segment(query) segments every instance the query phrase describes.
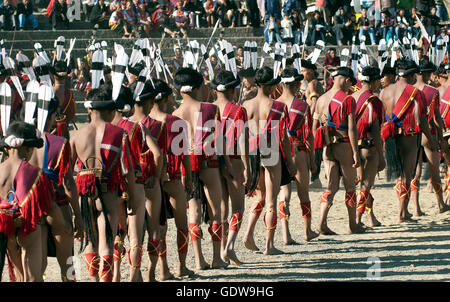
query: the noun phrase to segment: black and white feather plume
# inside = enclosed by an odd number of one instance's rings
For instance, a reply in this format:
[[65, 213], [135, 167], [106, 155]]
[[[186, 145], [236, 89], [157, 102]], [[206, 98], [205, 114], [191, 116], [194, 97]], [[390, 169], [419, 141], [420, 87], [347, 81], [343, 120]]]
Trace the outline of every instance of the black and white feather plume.
[[25, 54], [17, 53], [16, 58], [16, 59], [18, 63], [18, 67], [19, 71], [25, 74], [29, 77], [30, 80], [35, 80], [37, 79], [30, 60], [29, 59]]
[[95, 89], [100, 87], [100, 83], [103, 76], [104, 59], [102, 50], [96, 50], [93, 55], [92, 57], [91, 78], [92, 85], [92, 89]]
[[7, 83], [6, 81], [2, 83], [0, 83], [0, 111], [1, 125], [3, 133], [3, 137], [4, 136], [6, 135], [6, 131], [9, 125], [10, 121], [11, 107], [12, 103], [11, 96], [11, 88]]
[[24, 121], [27, 123], [34, 124], [34, 115], [36, 111], [37, 106], [40, 87], [40, 83], [35, 80], [32, 80], [28, 82], [25, 93], [24, 108]]
[[48, 115], [48, 111], [50, 102], [54, 95], [53, 87], [51, 86], [45, 85], [41, 85], [39, 88], [38, 100], [37, 107], [37, 129], [42, 132], [44, 131], [44, 130]]

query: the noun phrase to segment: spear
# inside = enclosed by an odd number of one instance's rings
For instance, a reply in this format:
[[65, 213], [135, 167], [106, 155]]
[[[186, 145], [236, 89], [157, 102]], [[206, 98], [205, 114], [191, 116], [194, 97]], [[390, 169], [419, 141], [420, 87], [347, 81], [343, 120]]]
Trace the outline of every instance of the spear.
[[[216, 23], [211, 35], [206, 46], [206, 48], [207, 50], [209, 46], [216, 31], [218, 27], [220, 20], [220, 18]], [[199, 64], [198, 65], [199, 69], [200, 68], [203, 62], [203, 57], [202, 57]]]

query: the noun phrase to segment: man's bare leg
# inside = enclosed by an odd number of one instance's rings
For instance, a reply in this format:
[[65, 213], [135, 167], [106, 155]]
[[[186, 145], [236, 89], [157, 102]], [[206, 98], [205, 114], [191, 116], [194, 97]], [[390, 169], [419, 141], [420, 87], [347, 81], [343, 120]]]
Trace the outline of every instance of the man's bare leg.
[[266, 198], [265, 194], [264, 173], [262, 169], [261, 170], [259, 180], [259, 186], [260, 190], [256, 190], [256, 197], [255, 195], [257, 201], [253, 204], [250, 210], [248, 222], [247, 229], [244, 235], [243, 242], [245, 247], [250, 250], [255, 251], [259, 251], [259, 249], [256, 245], [254, 239], [254, 230], [257, 222], [265, 206], [265, 198]]
[[418, 216], [417, 217], [425, 215], [426, 214], [421, 211], [419, 200], [420, 180], [420, 179], [422, 172], [422, 163], [423, 149], [419, 147], [419, 152], [417, 166], [415, 171], [415, 175], [411, 182], [410, 191], [411, 189], [411, 199], [413, 204], [415, 208], [414, 216]]
[[308, 163], [308, 156], [306, 152], [301, 151], [296, 153], [294, 158], [297, 169], [297, 173], [295, 177], [296, 181], [297, 189], [297, 193], [300, 201], [300, 205], [302, 210], [302, 215], [304, 220], [305, 234], [305, 240], [309, 241], [319, 236], [319, 234], [311, 230], [311, 204], [309, 196], [309, 189], [310, 171]]
[[24, 282], [42, 282], [42, 246], [41, 229], [39, 224], [35, 231], [31, 233], [24, 237], [19, 234], [17, 238], [18, 239], [18, 243], [21, 247], [21, 256], [24, 275]]
[[221, 176], [222, 192], [222, 198], [220, 204], [221, 219], [222, 225], [222, 229], [221, 252], [221, 257], [223, 261], [228, 263], [230, 261], [225, 257], [226, 243], [227, 243], [228, 231], [229, 223], [228, 225], [229, 205], [229, 201], [230, 197], [228, 191], [227, 179], [226, 181], [223, 176]]
[[266, 212], [264, 216], [264, 220], [266, 228], [266, 248], [263, 253], [266, 255], [274, 255], [284, 253], [274, 247], [274, 236], [276, 227], [277, 215], [277, 197], [280, 189], [281, 175], [281, 163], [279, 159], [277, 164], [273, 166], [265, 167], [265, 174], [266, 202]]
[[[96, 201], [96, 207], [99, 212], [99, 215], [97, 219], [99, 240], [98, 245], [98, 253], [102, 263], [99, 276], [100, 282], [112, 282], [114, 262], [113, 258], [114, 246], [110, 246], [107, 241], [106, 227], [106, 223], [109, 223], [113, 236], [117, 233], [118, 227], [118, 200], [116, 192], [108, 192], [103, 194], [104, 203], [102, 204], [98, 198]], [[104, 204], [106, 213], [106, 218], [101, 208]]]
[[[47, 224], [41, 224], [41, 234], [42, 254], [42, 275], [45, 276], [45, 272], [48, 264], [47, 258], [48, 254], [48, 244], [47, 239], [48, 241], [48, 237], [49, 231], [48, 233], [49, 227]], [[21, 257], [20, 253], [20, 249], [19, 252], [19, 258]]]
[[427, 157], [428, 162], [430, 171], [432, 187], [435, 194], [438, 207], [438, 213], [442, 213], [450, 210], [450, 208], [444, 203], [442, 187], [439, 170], [440, 160], [440, 155], [438, 151], [432, 152], [428, 147], [424, 147], [425, 154]]
[[56, 251], [56, 255], [61, 271], [61, 278], [63, 281], [67, 280], [67, 270], [69, 269], [70, 265], [67, 264], [67, 260], [72, 256], [74, 242], [72, 230], [71, 225], [66, 224], [61, 211], [56, 203], [52, 202], [49, 210], [46, 217], [46, 221], [51, 228], [51, 231], [54, 238]]
[[[167, 260], [167, 253], [166, 236], [168, 227], [166, 221], [166, 225], [160, 226], [160, 233], [162, 238], [161, 241], [160, 250], [158, 254], [158, 261], [160, 265], [160, 281], [164, 281], [169, 280], [174, 278], [173, 274], [170, 271]], [[166, 211], [165, 207], [164, 209], [163, 207], [162, 211]]]
[[149, 267], [148, 278], [149, 282], [156, 281], [155, 276], [155, 271], [156, 267], [161, 246], [160, 222], [161, 204], [161, 191], [159, 185], [155, 185], [154, 189], [145, 190], [146, 200], [145, 205], [147, 218], [148, 244], [147, 250], [149, 257]]
[[170, 202], [172, 207], [176, 225], [177, 231], [177, 235], [178, 257], [179, 257], [177, 273], [176, 276], [178, 277], [189, 276], [194, 275], [194, 272], [190, 270], [186, 267], [186, 258], [188, 250], [189, 242], [187, 221], [186, 200], [184, 188], [180, 180], [173, 180], [175, 181], [165, 182], [163, 185], [164, 190], [169, 194], [170, 198]]
[[115, 236], [114, 241], [114, 263], [113, 278], [113, 282], [120, 282], [121, 278], [120, 270], [122, 258], [126, 251], [125, 248], [124, 243], [126, 232], [127, 225], [126, 210], [126, 201], [122, 198], [119, 197], [118, 200], [119, 201], [118, 208], [118, 219], [119, 221], [118, 232]]
[[24, 277], [22, 261], [21, 254], [20, 246], [18, 245], [17, 238], [16, 236], [10, 236], [9, 238], [8, 236], [7, 248], [8, 256], [14, 267], [13, 270], [14, 277], [16, 282], [22, 282], [24, 281]]
[[227, 183], [227, 190], [229, 193], [231, 201], [232, 214], [232, 218], [229, 226], [228, 235], [226, 239], [226, 244], [224, 254], [225, 258], [230, 260], [232, 264], [237, 265], [241, 265], [242, 263], [237, 257], [234, 250], [234, 244], [241, 226], [242, 221], [243, 217], [245, 200], [245, 187], [242, 185], [243, 181], [243, 165], [241, 159], [230, 159], [234, 170], [239, 177], [238, 179], [228, 180]]
[[211, 236], [213, 245], [213, 259], [211, 265], [212, 268], [223, 268], [228, 266], [228, 263], [224, 262], [221, 257], [221, 251], [222, 229], [220, 208], [220, 204], [222, 196], [222, 185], [220, 181], [219, 182], [220, 176], [219, 169], [215, 168], [207, 168], [200, 171], [200, 178], [204, 185], [204, 189], [208, 203], [211, 214], [210, 218], [212, 223], [208, 230]]
[[193, 198], [194, 199], [189, 200], [189, 231], [192, 244], [194, 252], [196, 267], [197, 270], [202, 270], [210, 268], [210, 266], [205, 260], [202, 252], [201, 245], [201, 240], [203, 237], [203, 233], [201, 227], [201, 220], [202, 210], [201, 201]]
[[146, 212], [145, 205], [145, 192], [144, 185], [136, 183], [135, 186], [135, 200], [137, 207], [134, 215], [128, 215], [128, 231], [129, 245], [128, 258], [130, 270], [130, 282], [143, 282], [142, 274], [140, 269], [143, 253], [143, 242], [144, 224]]
[[290, 200], [291, 196], [291, 184], [286, 184], [288, 185], [281, 186], [279, 195], [278, 208], [279, 215], [281, 227], [282, 227], [283, 241], [285, 245], [289, 245], [298, 244], [292, 238], [290, 233], [288, 220], [290, 216], [289, 205]]
[[339, 172], [339, 167], [337, 163], [330, 160], [324, 159], [325, 173], [327, 177], [327, 188], [322, 195], [320, 202], [320, 207], [319, 230], [320, 234], [327, 235], [335, 235], [336, 233], [330, 229], [327, 224], [327, 216], [330, 209], [332, 205], [334, 197], [339, 188], [339, 183], [340, 179]]

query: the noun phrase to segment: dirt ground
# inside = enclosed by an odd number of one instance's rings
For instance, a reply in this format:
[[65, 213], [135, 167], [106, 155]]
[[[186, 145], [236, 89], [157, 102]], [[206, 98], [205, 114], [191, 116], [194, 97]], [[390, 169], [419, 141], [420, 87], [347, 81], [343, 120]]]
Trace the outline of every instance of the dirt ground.
[[[364, 281], [368, 280], [395, 281], [450, 281], [450, 237], [448, 232], [450, 225], [450, 213], [437, 214], [437, 206], [434, 194], [421, 191], [420, 196], [421, 206], [426, 215], [418, 218], [416, 223], [398, 224], [398, 202], [392, 184], [382, 179], [377, 181], [376, 189], [372, 193], [375, 199], [374, 211], [382, 226], [374, 228], [363, 234], [347, 234], [348, 224], [347, 212], [344, 202], [344, 190], [339, 191], [330, 212], [327, 225], [339, 235], [331, 236], [320, 236], [309, 243], [304, 241], [304, 227], [298, 198], [294, 192], [290, 206], [291, 216], [289, 220], [292, 237], [299, 245], [283, 246], [280, 223], [276, 229], [275, 246], [283, 251], [282, 255], [266, 256], [261, 253], [247, 250], [242, 243], [243, 234], [247, 226], [249, 209], [255, 198], [246, 199], [246, 211], [241, 229], [238, 236], [235, 249], [239, 259], [245, 263], [241, 266], [231, 266], [220, 270], [216, 269], [196, 271], [196, 276], [189, 279], [174, 279], [174, 281], [238, 282], [267, 281]], [[170, 219], [167, 240], [167, 253], [170, 270], [175, 274], [177, 261], [176, 230], [173, 219]], [[319, 210], [319, 201], [324, 189], [311, 189], [310, 196], [312, 203], [312, 221], [313, 229], [317, 229]], [[55, 258], [49, 258], [45, 281], [60, 281], [58, 265]], [[204, 236], [202, 247], [206, 260], [211, 262], [212, 254], [212, 245], [206, 225], [202, 225]], [[264, 250], [265, 234], [263, 221], [260, 217], [256, 227], [255, 236], [256, 243], [260, 249]], [[89, 281], [83, 255], [77, 254], [79, 246], [77, 240], [75, 252], [81, 263], [81, 281]], [[128, 259], [124, 256], [121, 267], [122, 282], [128, 281]], [[187, 261], [189, 268], [194, 269], [194, 259], [192, 247], [190, 244]], [[143, 276], [146, 281], [148, 259], [145, 253], [142, 263]], [[6, 264], [3, 273], [3, 280], [8, 281]], [[366, 214], [362, 222], [368, 224]], [[409, 210], [413, 213], [413, 207], [410, 203]], [[158, 268], [155, 276], [160, 277]], [[422, 189], [426, 186], [422, 181]], [[326, 183], [322, 175], [321, 180]], [[128, 250], [128, 240], [126, 244]]]

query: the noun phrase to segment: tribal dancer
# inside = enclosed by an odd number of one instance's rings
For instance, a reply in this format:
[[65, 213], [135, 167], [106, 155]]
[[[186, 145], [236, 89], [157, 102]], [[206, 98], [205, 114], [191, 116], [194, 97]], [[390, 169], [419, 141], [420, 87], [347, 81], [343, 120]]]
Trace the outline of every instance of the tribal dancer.
[[[201, 74], [191, 68], [180, 68], [175, 76], [174, 85], [176, 91], [182, 96], [183, 101], [179, 108], [174, 111], [174, 115], [189, 123], [189, 138], [191, 166], [193, 183], [193, 192], [189, 197], [189, 230], [194, 251], [196, 268], [200, 270], [210, 268], [223, 268], [229, 265], [221, 259], [222, 226], [220, 206], [222, 195], [219, 167], [219, 159], [217, 153], [217, 140], [221, 138], [220, 131], [216, 131], [220, 123], [220, 112], [218, 107], [214, 104], [199, 102], [197, 98], [204, 82]], [[202, 202], [203, 204], [203, 215], [208, 213], [209, 217], [203, 217], [203, 221], [210, 224], [209, 231], [213, 245], [213, 258], [211, 266], [205, 261], [201, 248], [202, 231], [200, 226], [202, 213]], [[224, 163], [222, 168], [230, 174], [233, 179], [237, 178], [233, 170], [232, 165], [228, 156], [223, 154]]]
[[425, 134], [431, 150], [437, 150], [436, 142], [432, 136], [430, 130], [426, 115], [426, 102], [421, 91], [413, 86], [416, 80], [415, 73], [419, 71], [416, 62], [406, 59], [396, 61], [399, 79], [397, 83], [390, 85], [382, 90], [380, 94], [380, 98], [383, 102], [386, 114], [386, 121], [383, 125], [381, 131], [382, 138], [385, 142], [385, 150], [387, 166], [387, 177], [389, 181], [393, 176], [396, 178], [401, 177], [399, 185], [398, 194], [400, 211], [399, 212], [399, 222], [408, 222], [413, 221], [407, 208], [409, 203], [411, 182], [417, 165], [418, 151], [421, 142], [420, 137], [421, 133]]
[[242, 82], [241, 83], [242, 87], [241, 85], [242, 93], [240, 101], [239, 99], [240, 104], [242, 104], [246, 101], [253, 98], [257, 95], [257, 88], [255, 84], [255, 75], [256, 71], [252, 68], [251, 67], [246, 69], [241, 70], [238, 74]]
[[[173, 98], [173, 91], [163, 80], [153, 80], [157, 94], [153, 102], [154, 104], [150, 113], [150, 118], [166, 125], [167, 135], [166, 145], [160, 147], [164, 153], [167, 165], [162, 173], [162, 185], [164, 197], [170, 204], [166, 204], [172, 211], [177, 231], [177, 242], [179, 262], [176, 277], [192, 276], [194, 273], [186, 267], [186, 260], [189, 244], [189, 234], [187, 218], [187, 203], [185, 191], [191, 192], [192, 188], [192, 178], [190, 157], [184, 155], [188, 145], [180, 145], [178, 140], [182, 137], [181, 141], [187, 142], [187, 133], [182, 131], [188, 127], [185, 121], [171, 114]], [[186, 173], [184, 179], [184, 188], [183, 185], [181, 171], [182, 165]], [[164, 234], [167, 230], [167, 223], [163, 228]], [[164, 251], [161, 256], [165, 259], [166, 254]]]
[[8, 158], [0, 165], [0, 230], [2, 263], [4, 263], [4, 257], [7, 246], [8, 256], [14, 266], [15, 271], [19, 276], [18, 280], [14, 279], [15, 274], [10, 271], [11, 281], [19, 281], [30, 282], [43, 281], [42, 274], [42, 260], [41, 221], [47, 213], [54, 198], [54, 192], [51, 182], [43, 170], [28, 163], [34, 148], [42, 148], [43, 140], [37, 136], [35, 127], [20, 121], [12, 123], [7, 129], [1, 144], [2, 149], [8, 154]]
[[[316, 167], [314, 160], [312, 126], [312, 118], [309, 106], [307, 102], [295, 96], [299, 89], [304, 76], [298, 72], [295, 68], [286, 68], [281, 75], [281, 82], [283, 86], [283, 92], [281, 96], [277, 101], [282, 102], [287, 106], [289, 115], [289, 121], [287, 125], [287, 129], [293, 148], [292, 152], [297, 171], [295, 177], [297, 188], [297, 192], [300, 202], [305, 229], [305, 240], [309, 241], [320, 235], [311, 230], [311, 204], [309, 196], [309, 189], [310, 171], [315, 172]], [[289, 177], [282, 177], [280, 193], [280, 199], [278, 206], [279, 216], [283, 232], [283, 240], [286, 245], [295, 243], [291, 238], [288, 225], [288, 220], [290, 216], [289, 207], [289, 203], [291, 195], [291, 185]], [[285, 184], [282, 179], [288, 179], [289, 183]], [[283, 163], [282, 170], [286, 170], [285, 164]], [[290, 156], [289, 152], [285, 156]]]
[[[248, 153], [244, 150], [246, 138], [248, 139], [248, 130], [244, 127], [247, 117], [245, 109], [241, 106], [232, 102], [235, 96], [235, 89], [240, 83], [240, 79], [235, 77], [231, 71], [221, 70], [214, 77], [209, 86], [216, 91], [217, 100], [213, 103], [218, 106], [222, 117], [222, 129], [226, 144], [226, 153], [229, 157], [234, 170], [239, 177], [235, 179], [231, 179], [228, 175], [222, 175], [222, 202], [221, 211], [222, 215], [223, 235], [222, 244], [223, 260], [227, 262], [229, 261], [235, 265], [241, 265], [242, 263], [237, 257], [234, 250], [234, 244], [242, 223], [245, 203], [245, 190], [248, 180]], [[232, 217], [231, 222], [228, 224], [229, 204], [229, 199], [231, 199]]]
[[[268, 67], [263, 67], [256, 72], [255, 80], [258, 87], [258, 93], [256, 97], [245, 102], [243, 106], [247, 111], [249, 121], [253, 121], [249, 124], [249, 130], [254, 135], [250, 140], [249, 154], [258, 153], [255, 155], [251, 155], [251, 171], [250, 192], [255, 189], [257, 183], [261, 195], [256, 197], [259, 201], [254, 204], [249, 215], [249, 223], [243, 240], [246, 247], [251, 250], [259, 250], [255, 244], [253, 232], [257, 221], [266, 203], [266, 212], [264, 216], [264, 222], [266, 229], [266, 245], [264, 254], [267, 255], [279, 254], [283, 252], [274, 247], [274, 237], [277, 221], [277, 197], [280, 189], [280, 185], [282, 177], [282, 159], [280, 153], [285, 157], [288, 173], [290, 177], [294, 176], [296, 172], [296, 167], [291, 156], [286, 156], [286, 152], [290, 152], [290, 143], [285, 130], [288, 117], [287, 107], [284, 103], [272, 100], [270, 96], [280, 82], [280, 77], [274, 78], [274, 73], [272, 69]], [[262, 169], [258, 162], [261, 160]], [[260, 126], [260, 122], [265, 124]]]
[[[126, 167], [126, 162], [131, 162], [127, 135], [123, 129], [110, 123], [114, 117], [114, 110], [121, 108], [119, 103], [112, 100], [112, 90], [105, 86], [89, 90], [84, 104], [90, 117], [90, 124], [72, 134], [71, 139], [72, 155], [73, 161], [77, 161], [78, 172], [76, 180], [78, 192], [80, 196], [82, 217], [85, 224], [85, 240], [81, 242], [81, 249], [85, 249], [86, 262], [91, 280], [106, 282], [111, 282], [113, 278], [113, 268], [114, 236], [118, 230], [118, 191], [125, 178], [127, 182], [128, 194], [128, 214], [132, 215], [136, 212], [134, 170], [133, 166]], [[103, 262], [100, 267], [100, 258]]]
[[[449, 144], [450, 132], [450, 79], [450, 64], [441, 64], [438, 69], [439, 77], [441, 79], [445, 79], [445, 81], [440, 79], [440, 85], [438, 88], [439, 93], [441, 97], [440, 104], [440, 113], [443, 120], [443, 129], [444, 135], [443, 154], [444, 158], [448, 166], [450, 166], [450, 148]], [[445, 178], [447, 190], [446, 200], [446, 204], [450, 206], [450, 192], [449, 188], [450, 174], [448, 170]]]
[[313, 131], [315, 135], [314, 148], [318, 157], [323, 156], [325, 171], [328, 182], [327, 188], [324, 192], [320, 201], [320, 211], [319, 230], [321, 234], [328, 235], [336, 235], [327, 225], [327, 216], [335, 195], [339, 189], [339, 184], [340, 176], [343, 177], [345, 192], [345, 203], [347, 208], [349, 219], [349, 233], [360, 233], [365, 230], [356, 223], [356, 194], [355, 190], [356, 170], [360, 164], [360, 160], [358, 152], [356, 123], [355, 118], [355, 111], [356, 103], [353, 97], [346, 93], [356, 82], [352, 69], [345, 67], [338, 67], [331, 75], [333, 79], [333, 87], [317, 100], [316, 108], [313, 118]]
[[[43, 267], [42, 272], [45, 273], [47, 254], [47, 232], [49, 236], [48, 241], [56, 250], [56, 256], [61, 270], [61, 277], [63, 281], [69, 281], [69, 276], [67, 275], [70, 265], [67, 261], [73, 254], [74, 243], [73, 238], [81, 238], [83, 231], [83, 224], [78, 199], [78, 194], [75, 182], [73, 178], [73, 168], [71, 160], [71, 149], [70, 144], [65, 138], [48, 133], [53, 127], [55, 123], [58, 100], [54, 98], [48, 102], [48, 107], [44, 107], [46, 110], [38, 110], [38, 120], [42, 118], [46, 122], [42, 124], [43, 129], [38, 129], [38, 135], [44, 140], [44, 148], [35, 149], [29, 163], [37, 167], [41, 167], [51, 181], [55, 192], [55, 199], [56, 205], [52, 204], [47, 216], [46, 221], [49, 227], [45, 224], [41, 224], [43, 244]], [[72, 225], [72, 214], [74, 214], [75, 229]], [[75, 280], [70, 275], [70, 280]]]
[[361, 219], [363, 214], [367, 211], [371, 228], [382, 225], [376, 218], [373, 211], [373, 205], [374, 199], [370, 191], [374, 184], [376, 175], [385, 168], [386, 164], [384, 159], [382, 142], [380, 134], [381, 126], [384, 120], [384, 114], [383, 105], [379, 98], [373, 93], [379, 89], [381, 76], [379, 67], [366, 66], [362, 68], [359, 78], [362, 84], [362, 88], [351, 95], [356, 101], [356, 106], [355, 117], [358, 134], [358, 148], [360, 153], [361, 165], [357, 171], [358, 177], [360, 180], [360, 197], [357, 206], [356, 223], [362, 226]]
[[[423, 154], [425, 156], [430, 167], [431, 183], [437, 200], [438, 208], [438, 212], [442, 213], [450, 209], [445, 204], [443, 198], [443, 193], [439, 170], [441, 157], [439, 150], [432, 151], [426, 136], [422, 136], [419, 150], [415, 176], [411, 182], [411, 198], [415, 207], [415, 216], [421, 216], [425, 214], [421, 211], [419, 201], [419, 190], [420, 186], [419, 182], [422, 171]], [[440, 103], [440, 97], [438, 89], [428, 85], [432, 73], [436, 71], [435, 65], [428, 61], [422, 60], [416, 75], [416, 82], [413, 86], [422, 91], [426, 105], [427, 115], [431, 133], [440, 146], [443, 146], [443, 131], [444, 125], [439, 111]]]

